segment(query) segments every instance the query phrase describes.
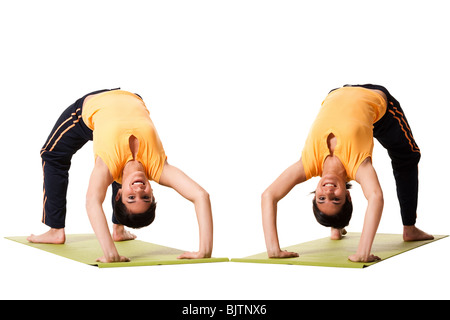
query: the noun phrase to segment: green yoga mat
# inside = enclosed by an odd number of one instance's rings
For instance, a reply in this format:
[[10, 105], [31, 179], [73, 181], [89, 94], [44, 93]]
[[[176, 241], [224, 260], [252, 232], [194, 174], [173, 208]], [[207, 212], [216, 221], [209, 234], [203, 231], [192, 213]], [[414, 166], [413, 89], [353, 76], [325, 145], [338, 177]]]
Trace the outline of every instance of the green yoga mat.
[[131, 260], [130, 262], [124, 262], [106, 263], [96, 262], [95, 260], [103, 255], [101, 248], [94, 234], [72, 234], [66, 236], [66, 240], [65, 244], [37, 244], [28, 242], [25, 236], [9, 237], [5, 238], [14, 241], [64, 257], [86, 264], [103, 268], [159, 265], [182, 264], [222, 262], [230, 261], [228, 258], [181, 259], [176, 258], [185, 251], [137, 240], [124, 241], [115, 243], [117, 249], [120, 255], [125, 256]]
[[396, 234], [376, 234], [372, 248], [372, 253], [382, 259], [378, 261], [369, 263], [360, 263], [349, 261], [348, 256], [355, 253], [359, 243], [360, 233], [349, 233], [341, 240], [332, 240], [328, 237], [287, 247], [282, 249], [289, 251], [299, 253], [300, 257], [282, 259], [276, 258], [268, 258], [266, 252], [242, 258], [231, 258], [232, 262], [264, 263], [269, 264], [283, 264], [298, 265], [321, 266], [333, 267], [356, 268], [364, 268], [391, 257], [443, 238], [448, 235], [434, 235], [434, 240], [407, 242], [403, 242], [402, 235]]

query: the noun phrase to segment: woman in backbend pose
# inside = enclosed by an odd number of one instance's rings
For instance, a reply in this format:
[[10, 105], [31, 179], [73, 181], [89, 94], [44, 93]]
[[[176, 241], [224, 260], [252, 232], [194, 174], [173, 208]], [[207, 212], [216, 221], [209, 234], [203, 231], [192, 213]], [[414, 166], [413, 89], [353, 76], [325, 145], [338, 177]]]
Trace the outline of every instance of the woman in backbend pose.
[[308, 135], [300, 160], [289, 167], [265, 190], [262, 196], [262, 211], [263, 225], [268, 256], [274, 258], [296, 257], [298, 253], [282, 251], [279, 245], [276, 225], [277, 203], [296, 185], [316, 176], [321, 178], [314, 193], [313, 206], [314, 215], [319, 223], [331, 228], [331, 239], [341, 239], [352, 215], [352, 205], [348, 182], [354, 180], [359, 183], [368, 202], [363, 228], [357, 252], [348, 258], [352, 261], [370, 262], [380, 258], [371, 254], [372, 244], [381, 218], [383, 207], [383, 194], [372, 161], [373, 141], [374, 137], [386, 148], [391, 159], [401, 211], [404, 241], [433, 239], [433, 236], [426, 233], [415, 227], [418, 192], [418, 163], [420, 159], [420, 151], [414, 139], [408, 123], [398, 101], [381, 85], [348, 85], [331, 91], [325, 99]]
[[[168, 164], [166, 155], [148, 110], [140, 96], [123, 90], [114, 89], [97, 91], [86, 95], [79, 99], [65, 110], [56, 123], [41, 151], [42, 164], [44, 175], [43, 223], [50, 227], [49, 231], [40, 235], [32, 235], [28, 237], [29, 242], [61, 244], [65, 242], [66, 195], [68, 184], [68, 175], [72, 156], [89, 140], [93, 140], [95, 163], [90, 179], [86, 199], [86, 208], [91, 224], [105, 255], [97, 260], [104, 262], [129, 261], [126, 257], [120, 256], [113, 241], [133, 240], [135, 236], [126, 230], [124, 226], [138, 228], [146, 226], [154, 221], [156, 203], [149, 180], [172, 188], [194, 204], [199, 225], [200, 243], [198, 252], [186, 252], [178, 258], [207, 258], [211, 256], [213, 241], [213, 226], [210, 200], [207, 192], [180, 170]], [[113, 184], [113, 231], [111, 236], [102, 206], [108, 187]]]

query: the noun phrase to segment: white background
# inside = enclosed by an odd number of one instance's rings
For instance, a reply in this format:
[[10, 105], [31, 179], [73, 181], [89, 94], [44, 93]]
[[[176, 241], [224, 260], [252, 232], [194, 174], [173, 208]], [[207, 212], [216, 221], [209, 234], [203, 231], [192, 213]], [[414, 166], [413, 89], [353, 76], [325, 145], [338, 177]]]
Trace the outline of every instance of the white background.
[[[134, 1], [1, 1], [0, 13], [0, 52], [2, 204], [0, 230], [0, 299], [53, 299], [335, 299], [437, 299], [450, 298], [448, 269], [450, 240], [445, 239], [392, 258], [364, 270], [295, 266], [225, 263], [108, 269], [101, 270], [6, 240], [5, 236], [36, 234], [48, 230], [40, 222], [42, 207], [42, 172], [39, 151], [60, 113], [85, 93], [99, 89], [119, 87], [142, 95], [160, 135], [170, 163], [182, 169], [210, 193], [214, 219], [214, 257], [241, 257], [265, 251], [260, 208], [260, 194], [286, 167], [298, 160], [310, 125], [328, 91], [347, 83], [373, 83], [385, 85], [402, 104], [422, 153], [420, 168], [420, 190], [417, 226], [430, 233], [449, 234], [447, 142], [449, 109], [449, 57], [448, 32], [450, 28], [446, 1], [249, 1]], [[136, 231], [139, 239], [191, 251], [198, 249], [198, 228], [193, 205], [172, 190], [154, 185], [158, 205], [156, 221], [149, 227]], [[294, 189], [279, 205], [278, 225], [281, 245], [286, 246], [327, 236], [330, 231], [316, 223], [311, 210], [311, 194], [317, 181], [313, 179]], [[93, 166], [91, 141], [74, 156], [70, 176], [66, 233], [92, 233], [84, 207], [88, 179]], [[376, 141], [373, 160], [385, 194], [385, 209], [378, 232], [401, 233], [402, 228], [389, 157]], [[358, 184], [353, 184], [354, 215], [348, 230], [360, 233], [366, 204]], [[109, 195], [104, 208], [110, 218]]]

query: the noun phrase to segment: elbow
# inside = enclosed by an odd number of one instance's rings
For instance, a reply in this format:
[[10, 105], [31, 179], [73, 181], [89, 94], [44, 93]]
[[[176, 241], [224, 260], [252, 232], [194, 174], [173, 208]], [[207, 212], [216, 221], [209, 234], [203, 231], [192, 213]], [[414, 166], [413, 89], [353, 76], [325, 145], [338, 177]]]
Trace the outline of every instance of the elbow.
[[201, 202], [210, 202], [210, 196], [208, 192], [202, 188], [200, 188], [197, 192], [194, 199], [194, 202], [200, 201]]
[[85, 207], [88, 213], [89, 213], [94, 206], [99, 202], [97, 201], [96, 201], [95, 197], [94, 197], [88, 193], [86, 196], [85, 205]]
[[379, 191], [373, 192], [369, 199], [373, 202], [378, 204], [379, 206], [383, 207], [384, 205], [384, 198], [382, 190], [380, 189]]
[[381, 208], [384, 208], [384, 198], [382, 193], [379, 199], [379, 201]]
[[272, 198], [269, 190], [266, 189], [261, 195], [261, 201], [263, 202], [267, 201], [267, 200]]
[[376, 196], [378, 201], [381, 205], [384, 205], [384, 198], [382, 190], [380, 190], [377, 194]]
[[204, 199], [208, 201], [210, 201], [210, 196], [208, 192], [206, 190], [202, 189], [200, 192], [200, 198]]
[[85, 203], [85, 207], [88, 213], [89, 211], [89, 210], [92, 206], [92, 202], [93, 202], [91, 197], [87, 196], [86, 197]]
[[278, 202], [278, 201], [274, 196], [270, 189], [267, 189], [262, 193], [261, 198], [261, 202], [262, 204], [267, 203], [273, 203], [271, 204]]

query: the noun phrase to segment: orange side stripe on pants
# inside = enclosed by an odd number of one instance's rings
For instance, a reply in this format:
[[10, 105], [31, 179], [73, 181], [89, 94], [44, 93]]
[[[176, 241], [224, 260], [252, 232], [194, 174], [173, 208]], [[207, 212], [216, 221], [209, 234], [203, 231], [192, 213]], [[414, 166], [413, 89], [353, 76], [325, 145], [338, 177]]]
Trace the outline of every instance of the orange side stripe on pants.
[[[398, 121], [402, 131], [404, 132], [405, 136], [408, 140], [411, 147], [411, 150], [414, 152], [420, 152], [419, 148], [415, 145], [413, 145], [413, 143], [408, 135], [408, 132], [411, 134], [410, 130], [408, 131], [406, 131], [402, 123], [403, 122], [404, 122], [403, 118], [401, 119], [398, 117], [397, 117], [395, 112], [391, 110], [388, 111], [392, 114], [393, 114], [394, 118]], [[396, 111], [400, 114], [401, 114], [398, 110]], [[407, 128], [409, 129], [408, 125]]]
[[419, 148], [415, 142], [413, 137], [412, 132], [408, 124], [405, 119], [404, 115], [395, 107], [393, 107], [396, 113], [397, 113], [402, 116], [401, 117], [402, 122], [404, 123], [413, 141], [411, 142], [414, 143], [414, 148], [417, 150], [419, 150]]
[[43, 178], [44, 182], [43, 195], [43, 211], [42, 222], [45, 223], [46, 213], [45, 209], [45, 205], [47, 200], [45, 186], [45, 175], [44, 173], [45, 163], [46, 165], [45, 160], [42, 167], [43, 171]]
[[75, 126], [75, 124], [72, 124], [72, 125], [67, 128], [67, 129], [63, 131], [55, 142], [52, 147], [49, 151], [52, 151], [58, 142], [66, 132], [70, 130], [71, 128]]
[[[41, 155], [45, 152], [47, 148], [52, 141], [56, 134], [61, 128], [62, 126], [72, 119], [72, 116], [77, 115], [76, 114], [79, 110], [80, 112], [80, 108], [79, 108], [74, 112], [76, 113], [72, 113], [71, 116], [67, 119], [56, 129], [45, 147], [41, 149]], [[70, 127], [61, 133], [59, 137], [53, 145], [50, 151], [54, 148], [56, 144], [61, 138], [64, 133], [68, 131], [68, 129], [72, 128], [73, 126], [72, 124]], [[81, 117], [81, 115], [79, 115], [77, 120], [73, 121], [73, 123], [77, 123]]]
[[70, 117], [62, 123], [55, 131], [49, 140], [47, 144], [42, 150], [41, 155], [46, 151], [46, 149], [50, 143], [51, 142], [58, 131], [63, 125], [71, 119], [71, 117]]

